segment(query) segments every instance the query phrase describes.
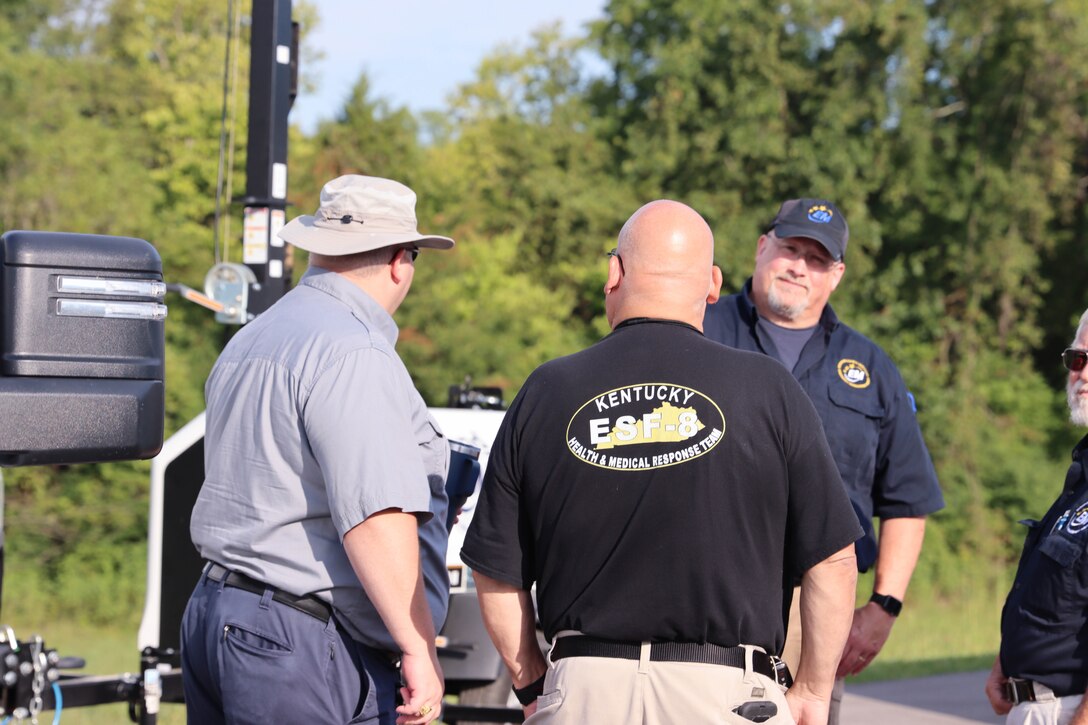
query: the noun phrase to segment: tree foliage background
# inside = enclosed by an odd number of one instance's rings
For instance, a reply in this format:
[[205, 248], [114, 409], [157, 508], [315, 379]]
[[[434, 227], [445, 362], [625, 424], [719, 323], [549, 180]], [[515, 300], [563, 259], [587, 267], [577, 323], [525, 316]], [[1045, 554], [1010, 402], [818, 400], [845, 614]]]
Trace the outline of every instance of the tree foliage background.
[[[612, 0], [588, 32], [570, 35], [546, 26], [518, 46], [497, 48], [437, 112], [416, 115], [374, 96], [364, 75], [338, 114], [309, 134], [293, 128], [291, 143], [291, 213], [312, 213], [322, 182], [347, 172], [397, 177], [418, 191], [421, 226], [457, 238], [454, 252], [422, 256], [413, 292], [399, 313], [401, 352], [430, 404], [444, 404], [447, 387], [471, 375], [476, 384], [502, 385], [509, 400], [536, 364], [585, 346], [606, 333], [601, 297], [606, 252], [625, 218], [647, 200], [666, 196], [694, 205], [712, 224], [728, 293], [745, 281], [760, 231], [784, 198], [815, 194], [836, 200], [852, 224], [847, 276], [832, 301], [841, 317], [885, 346], [918, 399], [920, 419], [949, 507], [934, 518], [913, 592], [954, 600], [966, 575], [1000, 598], [1023, 535], [1012, 522], [1044, 511], [1060, 483], [1076, 433], [1066, 422], [1059, 353], [1086, 305], [1088, 167], [1088, 0], [994, 0], [988, 3], [837, 0]], [[225, 39], [231, 23], [222, 4], [205, 0], [7, 0], [0, 8], [0, 229], [31, 228], [132, 235], [152, 240], [163, 257], [167, 279], [198, 287], [213, 259], [214, 209]], [[98, 620], [136, 617], [142, 597], [147, 465], [123, 464], [7, 471], [10, 579], [34, 585], [5, 587], [7, 594], [56, 614]], [[202, 409], [202, 383], [226, 336], [205, 311], [173, 301], [168, 326], [168, 435]], [[239, 122], [232, 172], [244, 171], [244, 123]], [[304, 32], [318, 15], [312, 4], [295, 3]]]

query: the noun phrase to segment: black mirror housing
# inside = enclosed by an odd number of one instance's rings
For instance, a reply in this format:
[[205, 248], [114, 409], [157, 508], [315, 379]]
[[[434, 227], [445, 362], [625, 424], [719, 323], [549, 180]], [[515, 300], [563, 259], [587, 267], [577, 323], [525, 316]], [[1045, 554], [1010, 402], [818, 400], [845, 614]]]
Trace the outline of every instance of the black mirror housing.
[[11, 231], [0, 237], [0, 466], [90, 462], [154, 457], [162, 445], [164, 421], [164, 324], [166, 313], [161, 259], [151, 243], [135, 238], [55, 232]]

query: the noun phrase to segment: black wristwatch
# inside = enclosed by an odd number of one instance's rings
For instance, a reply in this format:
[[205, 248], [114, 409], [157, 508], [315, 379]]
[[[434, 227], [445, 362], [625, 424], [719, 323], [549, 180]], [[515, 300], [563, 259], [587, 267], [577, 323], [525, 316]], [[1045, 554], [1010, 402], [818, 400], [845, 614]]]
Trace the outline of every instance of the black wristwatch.
[[546, 673], [536, 680], [522, 688], [512, 687], [513, 692], [518, 700], [523, 706], [527, 706], [543, 694], [544, 685]]
[[898, 617], [902, 609], [903, 604], [902, 601], [890, 595], [883, 595], [874, 592], [871, 596], [869, 601], [877, 604], [886, 612], [893, 617]]

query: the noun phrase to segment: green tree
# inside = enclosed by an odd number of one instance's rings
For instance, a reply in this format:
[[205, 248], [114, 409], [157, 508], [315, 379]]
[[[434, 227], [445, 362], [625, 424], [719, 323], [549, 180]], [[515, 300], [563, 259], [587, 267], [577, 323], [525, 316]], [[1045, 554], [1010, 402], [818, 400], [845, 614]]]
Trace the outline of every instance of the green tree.
[[[465, 250], [463, 260], [441, 267], [446, 276], [440, 285], [424, 274], [420, 278], [424, 292], [414, 292], [406, 304], [406, 319], [430, 340], [449, 331], [435, 323], [432, 289], [461, 299], [459, 336], [435, 350], [443, 385], [433, 384], [438, 391], [470, 374], [480, 383], [501, 384], [511, 399], [528, 373], [544, 360], [579, 349], [599, 338], [606, 330], [603, 320], [604, 251], [610, 247], [623, 220], [637, 205], [631, 190], [608, 174], [609, 149], [592, 130], [596, 122], [585, 102], [580, 40], [566, 39], [555, 26], [536, 30], [526, 48], [501, 47], [483, 60], [474, 79], [451, 97], [447, 124], [427, 150], [427, 175], [420, 180], [422, 206], [435, 223], [453, 233]], [[419, 377], [434, 376], [417, 364]], [[406, 359], [417, 355], [406, 346]]]
[[565, 292], [547, 288], [532, 273], [520, 270], [519, 258], [525, 243], [515, 232], [486, 238], [461, 238], [456, 248], [448, 252], [424, 251], [416, 262], [417, 276], [412, 291], [397, 317], [402, 329], [397, 347], [421, 392], [432, 405], [445, 405], [449, 386], [460, 384], [467, 375], [477, 384], [503, 387], [505, 400], [510, 402], [523, 381], [541, 362], [583, 346], [582, 331], [562, 317], [544, 314], [540, 311], [569, 309], [570, 301]]
[[969, 8], [949, 3], [929, 4], [925, 55], [903, 67], [901, 113], [889, 139], [888, 156], [900, 170], [869, 198], [869, 210], [882, 226], [883, 245], [875, 261], [885, 272], [886, 299], [896, 299], [880, 322], [888, 331], [908, 329], [927, 353], [918, 360], [936, 424], [949, 435], [929, 437], [949, 499], [957, 505], [944, 518], [952, 547], [1007, 561], [1013, 557], [1023, 535], [1011, 525], [1026, 512], [1038, 513], [1061, 479], [1070, 434], [1062, 424], [1062, 398], [1052, 390], [1057, 349], [1043, 355], [1042, 321], [1070, 336], [1069, 311], [1046, 320], [1040, 315], [1055, 278], [1042, 274], [1044, 258], [1077, 236], [1072, 220], [1083, 193], [1073, 181], [1085, 147], [1085, 31], [1085, 2], [1009, 2]]
[[[966, 551], [982, 560], [1009, 562], [1021, 535], [1009, 525], [1030, 505], [1039, 506], [1039, 491], [1061, 477], [1058, 450], [1069, 442], [1049, 369], [1034, 368], [1042, 340], [1039, 314], [1050, 284], [1040, 272], [1056, 250], [1083, 256], [1083, 185], [1085, 137], [1085, 3], [1006, 0], [986, 5], [828, 0], [775, 5], [753, 2], [612, 0], [592, 37], [611, 70], [591, 89], [595, 107], [612, 147], [614, 174], [633, 180], [646, 195], [677, 196], [704, 212], [715, 227], [729, 287], [736, 287], [748, 272], [755, 238], [782, 198], [820, 194], [838, 200], [852, 225], [847, 276], [834, 301], [845, 320], [876, 338], [896, 360], [921, 402], [920, 417], [950, 505], [939, 517], [926, 556], [947, 565]], [[957, 567], [945, 566], [944, 584], [955, 587]], [[1053, 322], [1068, 336], [1069, 308]]]
[[408, 112], [371, 97], [367, 79], [361, 77], [341, 112], [298, 149], [303, 179], [293, 195], [304, 214], [316, 206], [317, 190], [326, 179], [349, 172], [388, 176], [409, 184], [418, 194], [420, 228], [455, 237], [459, 246], [451, 253], [426, 253], [419, 259], [413, 291], [397, 316], [401, 326], [399, 349], [430, 403], [445, 403], [447, 387], [470, 375], [477, 384], [502, 385], [509, 400], [531, 370], [546, 359], [580, 348], [603, 333], [601, 291], [604, 279], [604, 252], [635, 203], [631, 194], [607, 174], [608, 149], [588, 128], [594, 122], [583, 99], [579, 54], [581, 42], [562, 38], [555, 27], [535, 32], [528, 48], [500, 48], [481, 62], [476, 79], [454, 93], [440, 120], [428, 120], [429, 142], [419, 142], [420, 127]]
[[[0, 227], [128, 235], [150, 240], [163, 258], [165, 278], [198, 287], [211, 262], [223, 52], [228, 20], [224, 6], [209, 0], [180, 4], [165, 2], [61, 0], [44, 3], [7, 3], [0, 7], [0, 85], [6, 92], [5, 115], [0, 121]], [[7, 477], [12, 575], [27, 583], [17, 591], [43, 594], [23, 605], [57, 616], [98, 619], [135, 618], [143, 580], [142, 542], [146, 539], [146, 463], [122, 463], [106, 465], [13, 470]], [[167, 434], [202, 409], [202, 383], [217, 353], [222, 334], [207, 312], [172, 299], [167, 331]]]

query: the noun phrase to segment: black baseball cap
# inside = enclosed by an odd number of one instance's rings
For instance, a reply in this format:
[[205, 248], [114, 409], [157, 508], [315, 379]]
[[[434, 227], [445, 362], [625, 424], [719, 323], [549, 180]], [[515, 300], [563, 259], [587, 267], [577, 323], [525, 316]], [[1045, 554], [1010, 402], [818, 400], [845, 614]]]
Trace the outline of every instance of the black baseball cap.
[[767, 231], [774, 231], [777, 238], [800, 237], [815, 240], [823, 246], [835, 261], [841, 261], [845, 252], [849, 235], [849, 230], [845, 218], [834, 204], [828, 200], [808, 198], [785, 200]]

